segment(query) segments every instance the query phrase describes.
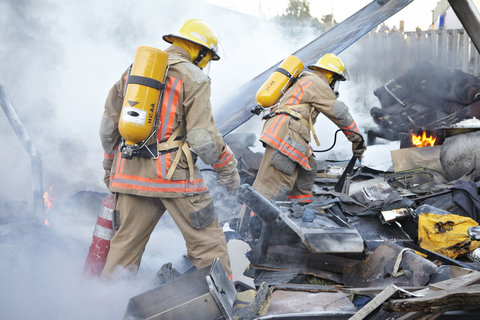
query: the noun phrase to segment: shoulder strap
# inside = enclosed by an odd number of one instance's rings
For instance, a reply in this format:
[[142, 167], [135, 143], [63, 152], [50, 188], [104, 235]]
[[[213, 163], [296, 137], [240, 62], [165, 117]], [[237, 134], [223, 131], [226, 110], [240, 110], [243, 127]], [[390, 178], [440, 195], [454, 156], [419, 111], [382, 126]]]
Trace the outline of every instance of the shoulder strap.
[[[282, 105], [277, 108], [274, 113], [277, 114], [286, 114], [296, 119], [301, 121], [302, 124], [309, 128], [318, 147], [320, 144], [314, 128], [312, 118], [312, 114], [315, 109], [314, 107], [309, 104], [307, 104], [303, 103], [303, 104], [292, 105], [290, 106]], [[310, 107], [310, 109], [308, 119], [305, 119], [298, 111], [294, 110], [294, 108], [298, 108], [299, 107]]]
[[177, 127], [173, 133], [166, 142], [159, 142], [157, 145], [157, 152], [170, 150], [176, 148], [178, 149], [175, 157], [169, 169], [167, 174], [166, 179], [171, 180], [174, 172], [180, 160], [182, 153], [186, 156], [189, 169], [189, 176], [190, 182], [193, 182], [194, 178], [194, 169], [193, 158], [188, 144], [185, 139], [179, 140], [175, 140], [183, 127], [183, 123]]

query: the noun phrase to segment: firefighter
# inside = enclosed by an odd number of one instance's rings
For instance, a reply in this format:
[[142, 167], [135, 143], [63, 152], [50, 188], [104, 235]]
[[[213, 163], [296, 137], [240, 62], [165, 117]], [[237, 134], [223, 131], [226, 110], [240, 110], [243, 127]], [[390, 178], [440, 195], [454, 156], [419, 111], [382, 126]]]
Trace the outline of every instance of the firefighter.
[[234, 155], [217, 130], [212, 114], [210, 99], [210, 79], [203, 70], [211, 60], [219, 60], [216, 35], [206, 23], [196, 18], [185, 22], [176, 33], [164, 35], [162, 39], [171, 44], [165, 51], [168, 55], [168, 71], [162, 101], [158, 108], [159, 122], [157, 134], [146, 142], [147, 146], [158, 146], [125, 160], [121, 154], [122, 145], [118, 125], [128, 73], [128, 68], [111, 89], [107, 98], [100, 128], [100, 135], [105, 154], [104, 162], [105, 180], [111, 192], [116, 194], [115, 212], [118, 216], [118, 228], [111, 240], [110, 248], [101, 276], [107, 278], [112, 276], [118, 266], [134, 271], [138, 270], [146, 244], [156, 224], [165, 211], [169, 212], [185, 239], [188, 256], [196, 268], [208, 267], [218, 257], [228, 274], [231, 274], [225, 237], [215, 215], [213, 202], [205, 182], [195, 162], [198, 156], [206, 164], [211, 165], [218, 175], [218, 183], [232, 193], [238, 188], [240, 180]]
[[346, 69], [340, 58], [333, 54], [324, 54], [315, 64], [308, 66], [313, 72], [303, 72], [292, 86], [285, 93], [278, 104], [263, 118], [266, 119], [260, 139], [266, 149], [255, 180], [252, 187], [268, 199], [281, 200], [289, 200], [295, 202], [312, 202], [312, 189], [316, 175], [316, 164], [310, 143], [311, 132], [318, 146], [319, 143], [313, 127], [319, 113], [323, 113], [340, 128], [348, 131], [343, 132], [352, 145], [352, 150], [354, 154], [360, 157], [366, 148], [359, 130], [347, 107], [344, 103], [337, 100], [337, 89], [339, 82], [345, 80]]

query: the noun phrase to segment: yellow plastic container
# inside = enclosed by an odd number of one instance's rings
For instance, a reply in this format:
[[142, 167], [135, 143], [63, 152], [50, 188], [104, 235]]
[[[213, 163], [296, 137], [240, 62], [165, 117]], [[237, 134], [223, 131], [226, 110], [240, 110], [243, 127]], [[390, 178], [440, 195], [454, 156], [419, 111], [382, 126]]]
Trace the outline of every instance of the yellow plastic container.
[[158, 106], [160, 96], [163, 89], [162, 85], [167, 67], [168, 61], [168, 54], [161, 50], [152, 47], [140, 46], [137, 51], [127, 83], [127, 88], [123, 103], [119, 124], [119, 132], [124, 139], [127, 145], [134, 145], [146, 139], [151, 134], [154, 123], [156, 111]]
[[260, 88], [257, 92], [256, 97], [257, 103], [261, 106], [267, 108], [272, 106], [279, 100], [282, 95], [300, 74], [304, 67], [302, 62], [295, 56], [291, 55], [285, 59]]

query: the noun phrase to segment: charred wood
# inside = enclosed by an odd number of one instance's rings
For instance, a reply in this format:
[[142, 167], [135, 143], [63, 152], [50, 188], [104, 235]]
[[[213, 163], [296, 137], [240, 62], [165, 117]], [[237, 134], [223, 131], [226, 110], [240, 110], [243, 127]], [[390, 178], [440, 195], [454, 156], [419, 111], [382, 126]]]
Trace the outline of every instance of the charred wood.
[[383, 306], [384, 309], [388, 311], [399, 312], [406, 312], [419, 311], [427, 313], [437, 313], [454, 310], [477, 309], [480, 303], [480, 285], [473, 285], [468, 287], [448, 290], [443, 290], [439, 292], [434, 292], [423, 297], [404, 299], [397, 299], [386, 302]]
[[342, 272], [344, 266], [350, 266], [352, 267], [360, 263], [360, 260], [338, 255], [319, 253], [313, 253], [306, 249], [287, 246], [271, 246], [268, 250], [267, 257], [268, 261], [287, 264], [299, 264], [304, 263], [311, 267], [338, 273]]

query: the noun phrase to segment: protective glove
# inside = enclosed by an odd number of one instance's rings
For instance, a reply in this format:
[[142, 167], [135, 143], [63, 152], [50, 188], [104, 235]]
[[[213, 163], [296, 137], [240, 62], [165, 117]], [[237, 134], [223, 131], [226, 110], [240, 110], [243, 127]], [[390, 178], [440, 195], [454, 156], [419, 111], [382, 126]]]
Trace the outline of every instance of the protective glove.
[[356, 136], [359, 138], [352, 141], [352, 150], [353, 154], [357, 156], [360, 159], [362, 155], [366, 149], [366, 147], [363, 139], [360, 138], [362, 137]]
[[240, 185], [240, 177], [238, 171], [236, 167], [233, 167], [233, 170], [217, 172], [218, 176], [218, 184], [222, 186], [226, 189], [229, 194], [231, 194], [235, 193], [238, 189]]

